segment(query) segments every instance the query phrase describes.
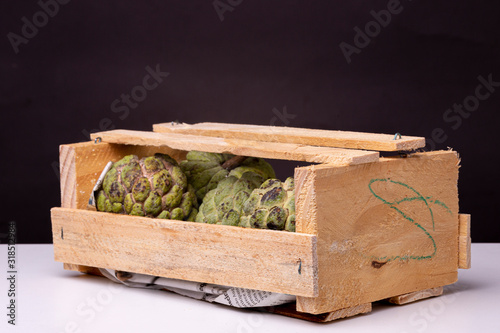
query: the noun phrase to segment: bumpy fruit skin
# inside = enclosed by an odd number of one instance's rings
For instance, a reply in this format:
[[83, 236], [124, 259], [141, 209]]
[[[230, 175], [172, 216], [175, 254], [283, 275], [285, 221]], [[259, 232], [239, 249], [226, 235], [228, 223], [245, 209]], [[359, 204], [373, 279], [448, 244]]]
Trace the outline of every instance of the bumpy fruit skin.
[[228, 176], [219, 182], [217, 187], [206, 194], [200, 208], [195, 220], [197, 222], [212, 224], [219, 224], [237, 226], [239, 225], [243, 204], [250, 196], [251, 192], [262, 184], [264, 178], [257, 173], [249, 171], [236, 175], [233, 174], [234, 169]]
[[[186, 175], [189, 184], [193, 186], [195, 192], [200, 204], [208, 192], [216, 188], [219, 182], [229, 176], [230, 171], [224, 168], [223, 164], [235, 156], [230, 154], [222, 154], [193, 151], [189, 151], [185, 160], [180, 163], [180, 166]], [[254, 158], [248, 157], [238, 166], [231, 171], [231, 175], [239, 178], [246, 172], [254, 172], [261, 176], [264, 180], [270, 178], [274, 178], [275, 174], [273, 168], [265, 160], [258, 158]]]
[[232, 170], [230, 174], [238, 177], [247, 172], [253, 172], [261, 176], [265, 180], [276, 177], [275, 172], [271, 165], [268, 162], [261, 158], [247, 157], [240, 165]]
[[194, 190], [199, 201], [201, 202], [206, 194], [211, 190], [216, 188], [219, 181], [223, 179], [228, 175], [229, 171], [223, 168], [222, 164], [231, 158], [233, 155], [211, 153], [195, 151], [191, 151], [187, 153], [186, 160], [180, 162], [180, 166], [186, 175], [188, 180], [188, 183], [193, 186]]
[[295, 206], [294, 179], [290, 176], [284, 183], [276, 179], [268, 179], [258, 188], [253, 190], [251, 194], [243, 205], [242, 214], [239, 225], [243, 227], [267, 229], [280, 230], [286, 230], [291, 232], [295, 232]]
[[129, 155], [116, 162], [106, 174], [104, 178], [102, 188], [97, 195], [97, 210], [102, 211], [123, 214], [181, 220], [193, 221], [196, 216], [198, 204], [193, 188], [188, 185], [186, 176], [175, 160], [165, 154], [157, 154], [140, 159], [134, 155]]

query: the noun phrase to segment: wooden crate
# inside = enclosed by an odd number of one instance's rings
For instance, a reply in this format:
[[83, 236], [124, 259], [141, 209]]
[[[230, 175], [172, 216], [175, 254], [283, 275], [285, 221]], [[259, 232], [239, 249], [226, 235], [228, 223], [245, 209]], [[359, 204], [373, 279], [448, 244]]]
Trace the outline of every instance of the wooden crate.
[[[370, 311], [372, 302], [386, 299], [397, 305], [442, 293], [442, 286], [456, 282], [458, 268], [470, 268], [470, 215], [459, 214], [457, 182], [459, 165], [458, 154], [452, 150], [416, 153], [404, 156], [380, 157], [380, 152], [417, 149], [425, 145], [425, 138], [378, 134], [248, 125], [204, 123], [194, 125], [167, 123], [154, 125], [154, 132], [116, 130], [92, 134], [92, 142], [64, 145], [60, 146], [61, 184], [62, 207], [51, 209], [55, 260], [65, 263], [65, 268], [91, 273], [98, 267], [180, 279], [297, 295], [296, 304], [268, 309], [274, 312], [316, 321], [327, 321]], [[141, 157], [162, 151], [181, 161], [189, 149], [267, 158], [311, 162], [309, 166], [294, 168], [296, 192], [296, 233], [118, 215], [87, 210], [87, 203], [94, 184], [108, 161], [115, 161], [128, 154], [135, 154]]]

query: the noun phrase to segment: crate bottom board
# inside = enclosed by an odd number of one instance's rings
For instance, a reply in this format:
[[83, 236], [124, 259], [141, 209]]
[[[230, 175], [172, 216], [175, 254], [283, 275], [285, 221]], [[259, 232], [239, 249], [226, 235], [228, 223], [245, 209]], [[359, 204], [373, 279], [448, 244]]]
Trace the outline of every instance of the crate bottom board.
[[[315, 322], [319, 322], [323, 323], [333, 321], [339, 319], [351, 317], [361, 314], [372, 312], [372, 303], [367, 303], [347, 308], [321, 314], [312, 314], [300, 312], [296, 310], [296, 303], [289, 303], [275, 307], [265, 308], [264, 310], [269, 312], [305, 320]], [[403, 305], [428, 298], [442, 295], [443, 291], [443, 286], [435, 288], [427, 289], [392, 297], [381, 301], [385, 301], [397, 305]]]

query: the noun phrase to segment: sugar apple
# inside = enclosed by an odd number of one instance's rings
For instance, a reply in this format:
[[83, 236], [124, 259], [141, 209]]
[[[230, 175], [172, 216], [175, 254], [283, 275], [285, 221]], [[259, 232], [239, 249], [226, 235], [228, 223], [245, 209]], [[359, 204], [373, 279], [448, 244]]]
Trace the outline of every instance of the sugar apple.
[[178, 165], [176, 161], [166, 154], [157, 154], [140, 159], [134, 155], [129, 155], [116, 162], [106, 174], [104, 178], [102, 188], [98, 193], [96, 199], [97, 210], [101, 211], [124, 214], [172, 219], [193, 221], [196, 216], [198, 204], [193, 188], [188, 185], [186, 176]]
[[222, 167], [223, 163], [230, 159], [233, 155], [193, 151], [187, 153], [186, 160], [180, 162], [180, 166], [186, 175], [189, 183], [192, 185], [195, 191], [197, 198], [201, 201], [207, 192], [215, 188], [220, 180], [224, 178], [228, 175], [229, 171]]
[[217, 187], [218, 183], [229, 175], [231, 170], [234, 176], [239, 177], [244, 173], [248, 171], [252, 171], [260, 175], [265, 179], [274, 178], [275, 174], [273, 169], [265, 160], [258, 158], [236, 156], [229, 154], [223, 154], [194, 151], [189, 151], [186, 157], [187, 159], [181, 162], [180, 166], [186, 175], [189, 183], [195, 191], [200, 204], [206, 194]]
[[240, 175], [235, 175], [234, 169], [228, 176], [219, 182], [216, 188], [208, 192], [204, 198], [197, 215], [195, 221], [203, 223], [230, 225], [236, 226], [239, 224], [241, 211], [243, 204], [250, 196], [253, 190], [258, 187], [264, 182], [264, 178], [255, 172], [247, 171]]
[[244, 227], [268, 229], [280, 230], [295, 231], [295, 206], [294, 179], [290, 176], [284, 183], [277, 179], [268, 179], [258, 188], [254, 189], [249, 197], [243, 205], [242, 214], [239, 225]]

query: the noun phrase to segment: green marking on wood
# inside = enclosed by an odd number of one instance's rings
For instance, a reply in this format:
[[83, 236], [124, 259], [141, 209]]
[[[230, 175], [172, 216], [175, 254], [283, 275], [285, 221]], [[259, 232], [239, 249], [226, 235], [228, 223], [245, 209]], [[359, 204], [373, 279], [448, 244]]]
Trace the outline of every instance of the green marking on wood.
[[[387, 178], [383, 178], [381, 179], [373, 179], [370, 181], [368, 186], [370, 191], [374, 196], [376, 198], [396, 211], [405, 219], [421, 230], [431, 241], [433, 246], [433, 252], [427, 255], [413, 256], [396, 256], [372, 257], [372, 260], [380, 261], [385, 260], [389, 262], [397, 259], [402, 260], [420, 260], [433, 258], [438, 250], [434, 239], [430, 233], [419, 223], [399, 209], [397, 206], [402, 203], [418, 200], [424, 202], [424, 203], [429, 211], [431, 218], [433, 231], [435, 227], [434, 215], [432, 208], [428, 205], [431, 203], [444, 207], [448, 213], [452, 213], [450, 209], [442, 202], [438, 200], [431, 200], [431, 197], [425, 197], [413, 188], [406, 184], [398, 181], [391, 180]], [[408, 197], [392, 202], [386, 200], [376, 193], [372, 188], [372, 184], [376, 182], [389, 182], [403, 187], [417, 194], [413, 197]]]
[[[452, 212], [447, 205], [439, 200], [435, 199], [437, 200], [431, 201], [431, 202], [435, 204], [439, 205], [443, 207], [447, 210], [448, 213], [452, 214]], [[429, 199], [431, 198], [430, 196]]]

